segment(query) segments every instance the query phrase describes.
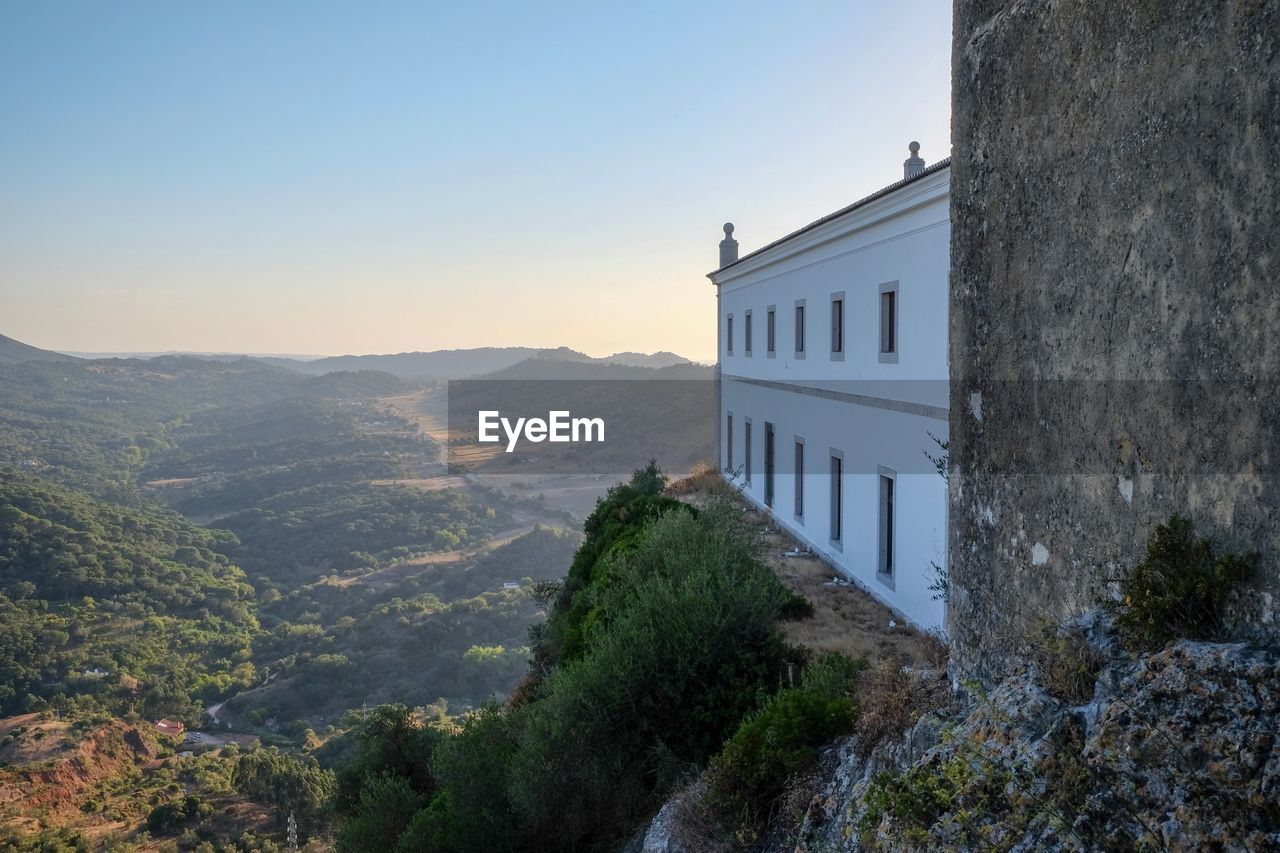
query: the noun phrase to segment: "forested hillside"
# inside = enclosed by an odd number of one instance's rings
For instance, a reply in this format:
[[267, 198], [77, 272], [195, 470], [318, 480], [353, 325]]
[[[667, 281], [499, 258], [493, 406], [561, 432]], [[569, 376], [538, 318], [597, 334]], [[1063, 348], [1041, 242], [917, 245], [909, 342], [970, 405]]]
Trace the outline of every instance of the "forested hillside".
[[[549, 519], [539, 504], [446, 476], [436, 444], [380, 401], [407, 389], [401, 379], [370, 372], [309, 376], [247, 360], [224, 362], [167, 356], [159, 359], [21, 363], [0, 372], [0, 722], [17, 783], [0, 773], [0, 785], [34, 786], [37, 813], [0, 807], [0, 831], [16, 832], [11, 843], [69, 850], [84, 843], [82, 831], [100, 839], [191, 832], [250, 850], [283, 838], [287, 808], [306, 815], [305, 832], [323, 835], [329, 822], [323, 775], [302, 756], [343, 733], [369, 704], [405, 702], [452, 715], [505, 695], [527, 669], [529, 629], [543, 617], [533, 584], [561, 575], [579, 541], [577, 535], [538, 524]], [[213, 750], [187, 785], [193, 796], [173, 798], [174, 745], [162, 741], [105, 763], [81, 757], [164, 716], [206, 730], [197, 748]], [[92, 810], [63, 810], [69, 789], [23, 762], [65, 754], [95, 793]], [[272, 743], [282, 750], [268, 760], [236, 755], [231, 744]], [[231, 818], [209, 817], [209, 798], [226, 808]], [[296, 784], [312, 793], [281, 795], [279, 786]], [[221, 710], [211, 731], [208, 707]]]
[[200, 700], [251, 684], [253, 676], [251, 644], [258, 630], [254, 592], [241, 570], [222, 554], [235, 540], [229, 533], [196, 527], [171, 511], [154, 507], [132, 508], [95, 500], [89, 495], [8, 468], [0, 469], [0, 692], [0, 716], [45, 707], [100, 707], [119, 713], [134, 707], [144, 715], [200, 719]]

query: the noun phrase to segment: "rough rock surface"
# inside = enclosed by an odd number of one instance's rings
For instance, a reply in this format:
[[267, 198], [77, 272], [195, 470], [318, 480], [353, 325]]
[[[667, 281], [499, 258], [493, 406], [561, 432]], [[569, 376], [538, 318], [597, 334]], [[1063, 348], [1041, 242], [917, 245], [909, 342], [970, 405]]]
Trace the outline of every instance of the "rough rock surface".
[[1120, 652], [1103, 619], [1093, 616], [1088, 629], [1107, 659], [1098, 675], [1092, 701], [1077, 707], [1049, 695], [1033, 666], [1021, 669], [988, 692], [970, 686], [962, 711], [947, 718], [924, 717], [901, 740], [860, 759], [851, 740], [841, 744], [841, 761], [803, 820], [795, 851], [938, 849], [1083, 850], [1106, 849], [1231, 850], [1252, 851], [1280, 849], [1280, 653], [1247, 645], [1180, 641], [1162, 651], [1135, 659]]
[[966, 668], [992, 680], [1029, 624], [1044, 616], [1057, 623], [1092, 606], [1118, 568], [1135, 562], [1152, 527], [1176, 511], [1192, 519], [1199, 532], [1230, 551], [1260, 551], [1264, 574], [1256, 591], [1240, 597], [1236, 623], [1274, 640], [1280, 630], [1280, 356], [1280, 260], [1280, 4], [1272, 0], [956, 0], [953, 31], [951, 357], [951, 520], [949, 633]]

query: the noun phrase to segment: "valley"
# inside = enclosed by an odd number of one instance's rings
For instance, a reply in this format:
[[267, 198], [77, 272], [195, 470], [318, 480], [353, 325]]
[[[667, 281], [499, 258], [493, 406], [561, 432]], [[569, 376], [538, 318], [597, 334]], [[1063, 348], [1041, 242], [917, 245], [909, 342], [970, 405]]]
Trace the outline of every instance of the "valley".
[[[529, 629], [544, 617], [533, 587], [561, 577], [581, 539], [575, 530], [608, 484], [595, 478], [566, 486], [553, 477], [522, 476], [517, 482], [476, 472], [484, 457], [451, 459], [441, 386], [373, 372], [309, 374], [256, 360], [218, 361], [175, 356], [145, 360], [43, 360], [18, 346], [0, 381], [0, 694], [0, 830], [15, 844], [104, 844], [129, 838], [142, 849], [161, 849], [173, 835], [146, 825], [174, 784], [218, 808], [216, 821], [194, 813], [177, 821], [190, 834], [242, 839], [245, 850], [282, 833], [268, 802], [231, 781], [243, 746], [277, 749], [289, 757], [282, 772], [320, 772], [316, 756], [332, 766], [347, 731], [370, 709], [387, 702], [434, 709], [446, 720], [506, 694], [527, 669]], [[100, 740], [117, 755], [108, 763], [83, 758]], [[186, 726], [177, 740], [154, 731], [161, 718]], [[66, 789], [68, 774], [84, 781]]]

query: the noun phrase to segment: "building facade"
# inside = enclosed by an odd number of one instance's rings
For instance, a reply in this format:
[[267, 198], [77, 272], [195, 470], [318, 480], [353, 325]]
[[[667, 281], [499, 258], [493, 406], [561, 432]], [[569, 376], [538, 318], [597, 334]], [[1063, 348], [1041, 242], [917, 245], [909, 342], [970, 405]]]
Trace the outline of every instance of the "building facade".
[[848, 579], [859, 584], [911, 622], [928, 629], [943, 627], [946, 612], [938, 581], [947, 564], [948, 520], [947, 484], [936, 463], [948, 438], [949, 160], [926, 167], [914, 142], [900, 181], [741, 258], [731, 224], [726, 224], [719, 269], [709, 275], [717, 290], [720, 465], [727, 480]]

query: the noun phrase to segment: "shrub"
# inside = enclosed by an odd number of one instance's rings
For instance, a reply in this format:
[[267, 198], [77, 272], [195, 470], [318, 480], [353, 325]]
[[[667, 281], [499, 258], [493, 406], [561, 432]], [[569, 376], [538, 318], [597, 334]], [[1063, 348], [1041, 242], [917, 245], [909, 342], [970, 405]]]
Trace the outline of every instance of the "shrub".
[[645, 527], [666, 512], [677, 510], [697, 514], [693, 508], [662, 494], [666, 479], [651, 462], [647, 468], [636, 471], [629, 482], [612, 487], [583, 524], [585, 539], [576, 553], [541, 634], [537, 657], [549, 664], [580, 658], [585, 652], [586, 635], [598, 617], [595, 599], [609, 581], [600, 575], [611, 557], [628, 552], [636, 546]]
[[359, 792], [359, 798], [342, 824], [337, 837], [336, 850], [340, 853], [362, 853], [366, 851], [391, 851], [396, 849], [398, 840], [421, 806], [421, 796], [411, 788], [407, 778], [389, 775], [367, 776]]
[[860, 690], [861, 712], [857, 730], [860, 753], [865, 756], [878, 746], [899, 735], [907, 729], [914, 719], [912, 708], [911, 679], [897, 659], [886, 658], [868, 673]]
[[153, 834], [164, 834], [177, 831], [194, 822], [198, 822], [213, 815], [213, 807], [197, 796], [189, 795], [177, 800], [159, 805], [152, 809], [147, 819], [147, 830]]
[[274, 808], [277, 821], [283, 823], [290, 812], [294, 813], [300, 826], [308, 830], [315, 830], [324, 826], [328, 819], [328, 810], [335, 791], [334, 774], [319, 767], [314, 758], [304, 758], [281, 752], [271, 746], [238, 755], [232, 775], [232, 786], [242, 795]]
[[941, 673], [925, 678], [915, 676], [904, 669], [902, 661], [896, 658], [886, 658], [862, 676], [858, 689], [859, 717], [856, 729], [859, 753], [865, 757], [878, 746], [900, 736], [923, 715], [938, 709], [945, 704], [949, 695], [949, 683]]
[[1189, 519], [1174, 515], [1164, 524], [1159, 525], [1148, 543], [1145, 557], [1120, 581], [1121, 599], [1110, 605], [1117, 615], [1117, 626], [1126, 645], [1135, 650], [1157, 649], [1176, 638], [1217, 639], [1222, 637], [1224, 612], [1232, 591], [1247, 581], [1256, 572], [1258, 556], [1252, 553], [1243, 557], [1232, 554], [1215, 557], [1211, 543], [1194, 535]]
[[789, 597], [784, 603], [780, 611], [780, 619], [795, 621], [810, 618], [815, 614], [814, 604], [802, 595], [792, 592]]
[[852, 659], [840, 653], [832, 652], [823, 655], [804, 668], [801, 680], [801, 687], [826, 695], [836, 697], [844, 697], [853, 695], [867, 666], [865, 659]]
[[425, 795], [432, 792], [435, 784], [431, 771], [431, 754], [441, 735], [434, 729], [421, 725], [406, 706], [397, 704], [378, 706], [360, 720], [353, 733], [357, 757], [342, 768], [337, 777], [335, 804], [339, 812], [351, 811], [358, 804], [361, 788], [367, 778], [387, 774], [405, 778], [414, 792]]
[[[366, 839], [380, 849], [415, 851], [534, 849], [547, 850], [615, 850], [656, 809], [680, 781], [701, 770], [743, 720], [777, 688], [795, 655], [784, 643], [776, 621], [791, 594], [759, 559], [759, 538], [727, 500], [712, 501], [699, 512], [660, 495], [663, 479], [656, 469], [644, 469], [629, 483], [613, 488], [586, 523], [587, 537], [556, 600], [546, 630], [535, 635], [535, 675], [522, 690], [520, 701], [502, 710], [486, 709], [469, 718], [460, 733], [445, 735], [420, 754], [399, 713], [386, 720], [392, 740], [415, 748], [386, 750], [384, 760], [365, 763], [365, 757], [381, 750], [364, 750], [357, 767], [342, 774], [347, 822], [360, 824], [340, 835], [347, 849]], [[806, 696], [820, 696], [816, 683], [849, 683], [848, 664], [834, 661], [809, 667]], [[808, 732], [851, 712], [847, 694], [839, 713], [811, 699], [804, 713], [820, 720]], [[379, 779], [393, 777], [406, 783], [396, 787], [379, 783], [373, 802], [386, 803], [380, 812], [366, 806], [366, 789]], [[424, 766], [417, 756], [425, 753], [431, 779], [408, 783]], [[391, 777], [369, 776], [373, 768], [385, 768]]]
[[1032, 638], [1027, 653], [1038, 669], [1041, 684], [1050, 695], [1075, 705], [1088, 701], [1093, 695], [1096, 678], [1104, 660], [1103, 655], [1091, 645], [1084, 630], [1076, 625], [1061, 632], [1045, 622]]
[[784, 795], [789, 780], [812, 765], [819, 747], [853, 728], [856, 710], [850, 692], [863, 665], [837, 654], [826, 655], [807, 669], [801, 687], [782, 690], [742, 723], [710, 766], [707, 802], [742, 844], [754, 841], [768, 824], [776, 802]]
[[497, 853], [514, 849], [520, 836], [512, 818], [508, 787], [508, 769], [518, 745], [511, 716], [490, 705], [469, 716], [458, 734], [441, 742], [433, 758], [440, 790], [428, 807], [419, 812], [400, 839], [399, 848], [406, 851], [479, 851]]
[[513, 805], [543, 849], [584, 849], [608, 847], [650, 813], [686, 772], [703, 767], [745, 715], [757, 707], [761, 695], [777, 685], [788, 655], [775, 621], [788, 593], [772, 572], [755, 559], [757, 544], [728, 503], [715, 502], [697, 517], [681, 509], [670, 512], [648, 526], [629, 552], [614, 555], [599, 569], [609, 581], [594, 597], [596, 617], [586, 639], [583, 658], [563, 665], [545, 681], [540, 699], [521, 709], [524, 729], [512, 773]]
[[[898, 774], [883, 772], [873, 777], [864, 797], [866, 809], [857, 826], [864, 833], [874, 833], [886, 818], [890, 821], [892, 838], [901, 846], [919, 845], [928, 848], [963, 849], [982, 846], [980, 833], [970, 833], [969, 826], [973, 821], [993, 818], [1008, 811], [1010, 804], [1005, 793], [1010, 777], [1007, 771], [985, 763], [979, 766], [963, 755], [956, 755], [948, 759], [915, 765]], [[935, 824], [948, 812], [953, 818], [943, 833], [935, 832]]]

